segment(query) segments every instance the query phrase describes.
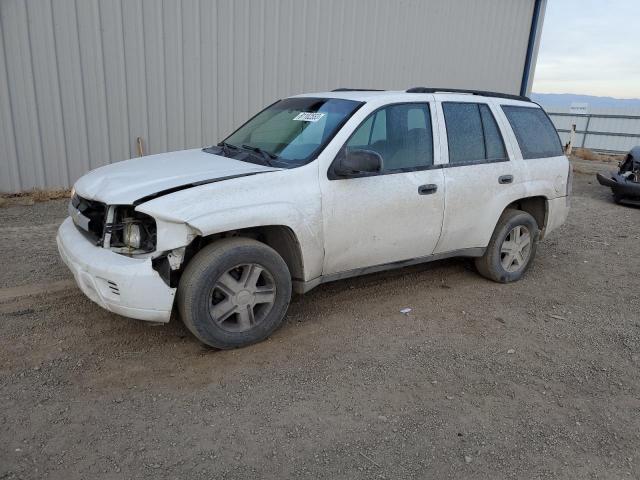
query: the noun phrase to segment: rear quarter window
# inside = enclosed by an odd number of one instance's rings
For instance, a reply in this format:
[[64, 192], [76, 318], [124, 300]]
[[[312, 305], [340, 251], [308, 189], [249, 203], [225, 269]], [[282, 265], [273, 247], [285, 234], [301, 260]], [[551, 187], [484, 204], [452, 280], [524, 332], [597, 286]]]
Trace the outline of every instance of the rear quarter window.
[[545, 113], [541, 108], [525, 107], [509, 105], [502, 105], [502, 108], [514, 132], [524, 159], [543, 158], [563, 155], [563, 149], [557, 132], [553, 124]]

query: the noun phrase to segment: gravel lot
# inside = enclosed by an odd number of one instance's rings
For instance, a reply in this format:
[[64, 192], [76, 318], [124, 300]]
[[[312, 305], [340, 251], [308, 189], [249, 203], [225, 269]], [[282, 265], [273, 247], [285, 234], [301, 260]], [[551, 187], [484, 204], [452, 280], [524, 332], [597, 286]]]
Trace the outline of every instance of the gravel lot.
[[[59, 260], [54, 242], [55, 226], [65, 217], [65, 201], [0, 208], [0, 252], [3, 267], [0, 294], [0, 479], [27, 478], [73, 479], [78, 478], [350, 478], [480, 478], [640, 478], [640, 210], [614, 205], [592, 176], [576, 174], [573, 207], [568, 224], [541, 244], [534, 266], [522, 282], [501, 286], [478, 277], [467, 260], [451, 260], [325, 285], [293, 301], [287, 322], [269, 341], [237, 351], [216, 351], [202, 347], [176, 319], [166, 326], [153, 326], [111, 314], [90, 303], [69, 281], [71, 277]], [[30, 290], [43, 292], [33, 296], [19, 296]], [[398, 311], [405, 307], [413, 308], [407, 316]]]

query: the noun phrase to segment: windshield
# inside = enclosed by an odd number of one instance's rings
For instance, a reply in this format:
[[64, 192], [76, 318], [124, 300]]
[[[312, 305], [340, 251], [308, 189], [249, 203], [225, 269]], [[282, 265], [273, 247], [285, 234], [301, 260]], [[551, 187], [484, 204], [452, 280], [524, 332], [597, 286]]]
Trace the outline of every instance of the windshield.
[[[349, 100], [325, 98], [311, 98], [301, 97], [281, 100], [263, 110], [219, 144], [225, 148], [215, 153], [251, 161], [258, 157], [264, 162], [275, 166], [292, 167], [307, 163], [324, 147], [337, 131], [359, 107], [362, 103]], [[252, 152], [252, 159], [248, 159], [239, 152]]]

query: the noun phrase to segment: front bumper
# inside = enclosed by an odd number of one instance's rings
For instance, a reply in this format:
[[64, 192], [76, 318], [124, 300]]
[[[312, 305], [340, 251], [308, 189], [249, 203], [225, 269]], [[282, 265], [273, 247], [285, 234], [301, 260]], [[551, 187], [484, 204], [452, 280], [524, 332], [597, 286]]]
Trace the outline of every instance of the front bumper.
[[58, 229], [57, 244], [62, 259], [72, 272], [79, 287], [87, 297], [105, 309], [124, 316], [147, 321], [162, 322], [169, 322], [176, 289], [169, 287], [152, 267], [151, 259], [139, 259], [127, 257], [95, 245], [83, 235], [73, 223], [72, 218], [67, 218]]

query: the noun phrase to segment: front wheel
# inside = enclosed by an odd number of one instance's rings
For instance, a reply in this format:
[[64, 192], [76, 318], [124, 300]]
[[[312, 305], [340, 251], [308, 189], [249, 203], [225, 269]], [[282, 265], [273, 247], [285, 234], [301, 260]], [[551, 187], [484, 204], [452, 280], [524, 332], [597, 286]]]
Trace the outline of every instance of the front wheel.
[[187, 266], [180, 281], [177, 294], [178, 310], [185, 325], [203, 343], [221, 349], [228, 349], [241, 347], [264, 340], [283, 322], [291, 296], [291, 278], [286, 263], [272, 248], [260, 242], [245, 238], [228, 238], [210, 244], [197, 253]]
[[482, 276], [500, 283], [506, 283], [516, 281], [522, 278], [530, 266], [535, 256], [539, 235], [539, 228], [534, 218], [528, 213], [520, 210], [508, 209], [502, 215], [498, 223], [485, 253], [482, 257], [476, 259], [475, 263], [478, 271]]

